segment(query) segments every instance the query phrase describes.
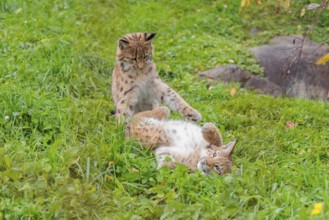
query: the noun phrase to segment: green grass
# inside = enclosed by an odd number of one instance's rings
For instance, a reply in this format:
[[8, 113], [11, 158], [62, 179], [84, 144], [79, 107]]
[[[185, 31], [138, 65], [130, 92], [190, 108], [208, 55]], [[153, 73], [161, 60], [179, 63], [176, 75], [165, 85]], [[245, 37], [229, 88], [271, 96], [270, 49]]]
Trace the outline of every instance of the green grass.
[[[157, 1], [113, 0], [57, 0], [51, 1], [1, 0], [0, 5], [0, 158], [0, 219], [219, 219], [312, 219], [311, 213], [314, 203], [324, 203], [324, 210], [314, 219], [329, 219], [329, 107], [327, 103], [297, 99], [272, 98], [241, 89], [235, 84], [228, 85], [218, 84], [208, 91], [206, 83], [195, 80], [196, 72], [233, 62], [251, 71], [261, 74], [261, 69], [248, 51], [248, 47], [264, 43], [277, 34], [302, 34], [311, 15], [308, 11], [304, 20], [299, 19], [300, 10], [306, 3], [296, 3], [288, 10], [277, 13], [274, 4], [253, 5], [239, 13], [239, 0], [212, 1], [208, 0]], [[213, 122], [218, 125], [226, 142], [239, 138], [239, 143], [235, 152], [233, 173], [225, 176], [202, 176], [199, 172], [191, 173], [182, 165], [173, 170], [164, 168], [157, 170], [154, 156], [135, 141], [125, 140], [123, 127], [118, 125], [109, 112], [114, 109], [110, 91], [111, 74], [114, 64], [117, 38], [127, 33], [138, 31], [157, 32], [155, 43], [155, 59], [160, 75], [194, 107], [203, 114], [203, 122]], [[329, 27], [326, 8], [315, 29], [310, 36], [317, 41], [328, 41]], [[263, 31], [256, 35], [249, 34], [250, 28], [257, 28]], [[298, 123], [297, 127], [286, 129], [287, 121]], [[229, 91], [232, 86], [239, 88], [235, 96], [230, 95]]]

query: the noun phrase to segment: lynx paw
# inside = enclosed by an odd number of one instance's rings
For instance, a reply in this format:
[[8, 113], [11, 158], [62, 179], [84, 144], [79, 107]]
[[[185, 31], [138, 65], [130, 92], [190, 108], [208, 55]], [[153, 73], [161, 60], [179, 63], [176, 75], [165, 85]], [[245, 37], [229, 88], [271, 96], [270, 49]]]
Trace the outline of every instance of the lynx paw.
[[223, 140], [221, 135], [214, 124], [212, 123], [207, 123], [203, 125], [202, 130], [203, 137], [212, 145], [219, 147], [223, 145]]
[[160, 155], [157, 153], [161, 152], [161, 148], [159, 149], [157, 149], [155, 153], [156, 153], [156, 158], [158, 163], [158, 167], [157, 168], [159, 169], [164, 166], [168, 167], [173, 168], [176, 166], [173, 159], [171, 155], [167, 154], [160, 154]]
[[217, 130], [216, 126], [212, 123], [205, 123], [202, 127], [202, 132], [203, 134], [207, 134], [211, 133], [211, 134], [215, 132], [217, 132]]
[[184, 109], [182, 113], [184, 113], [182, 114], [190, 120], [193, 121], [200, 121], [202, 118], [201, 114], [199, 112], [192, 108], [188, 107]]
[[169, 108], [168, 108], [165, 106], [160, 106], [162, 107], [158, 107], [153, 110], [153, 113], [158, 117], [156, 118], [163, 119], [167, 119], [169, 116], [170, 112]]
[[170, 112], [169, 108], [165, 106], [161, 106], [161, 107], [156, 108], [163, 114], [168, 116], [170, 113]]
[[124, 115], [116, 113], [115, 116], [116, 119], [118, 124], [122, 124], [125, 120], [125, 119]]
[[164, 167], [175, 168], [176, 166], [176, 164], [175, 163], [171, 161], [166, 161], [168, 162], [162, 162], [158, 164], [157, 169], [161, 169], [159, 168]]

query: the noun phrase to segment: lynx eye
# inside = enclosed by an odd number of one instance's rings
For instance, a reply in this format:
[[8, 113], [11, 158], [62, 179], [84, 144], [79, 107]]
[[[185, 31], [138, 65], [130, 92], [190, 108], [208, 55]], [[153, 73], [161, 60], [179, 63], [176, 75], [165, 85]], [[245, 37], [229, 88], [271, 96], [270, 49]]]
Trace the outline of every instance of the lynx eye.
[[[214, 152], [212, 156], [212, 157], [216, 157], [217, 156], [217, 152]], [[215, 164], [215, 166], [216, 166], [216, 165]]]
[[220, 165], [214, 165], [215, 171], [219, 174], [223, 173], [222, 172], [222, 170]]
[[128, 58], [132, 61], [136, 61], [136, 59], [137, 58], [133, 57]]
[[151, 56], [145, 55], [144, 58], [144, 60], [148, 60], [150, 57]]
[[216, 165], [218, 164], [214, 165], [214, 166], [217, 171], [221, 171], [223, 169], [223, 165]]

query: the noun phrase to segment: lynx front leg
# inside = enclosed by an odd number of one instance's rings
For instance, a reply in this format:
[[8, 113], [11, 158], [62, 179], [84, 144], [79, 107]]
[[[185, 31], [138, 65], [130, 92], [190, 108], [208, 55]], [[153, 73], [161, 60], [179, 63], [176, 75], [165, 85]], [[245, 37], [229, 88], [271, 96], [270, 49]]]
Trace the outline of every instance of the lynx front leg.
[[159, 99], [163, 102], [167, 104], [174, 110], [179, 112], [190, 120], [195, 121], [199, 121], [202, 119], [201, 115], [198, 111], [194, 109], [177, 93], [167, 85], [161, 81], [158, 81], [156, 84], [157, 89], [160, 91], [160, 95]]
[[119, 123], [125, 120], [125, 118], [130, 117], [132, 117], [134, 113], [134, 108], [132, 103], [131, 103], [126, 99], [120, 99], [117, 105], [115, 116], [117, 120]]

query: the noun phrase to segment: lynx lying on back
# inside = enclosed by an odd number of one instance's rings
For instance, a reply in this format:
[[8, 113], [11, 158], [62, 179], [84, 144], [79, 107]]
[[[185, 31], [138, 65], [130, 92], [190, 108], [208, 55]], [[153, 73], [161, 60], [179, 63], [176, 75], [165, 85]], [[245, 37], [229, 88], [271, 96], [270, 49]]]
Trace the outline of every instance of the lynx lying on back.
[[198, 111], [197, 111], [190, 106], [172, 89], [160, 79], [156, 71], [156, 65], [152, 59], [153, 49], [152, 39], [154, 38], [155, 34], [142, 33], [132, 33], [125, 36], [118, 41], [116, 64], [112, 74], [112, 95], [116, 108], [116, 116], [118, 120], [123, 116], [128, 116], [132, 117], [136, 113], [148, 110], [151, 110], [159, 106], [160, 101], [166, 103], [174, 110], [179, 112], [189, 119], [195, 121], [201, 120], [201, 116]]
[[[155, 153], [158, 165], [158, 168], [165, 166], [174, 167], [177, 162], [185, 165], [192, 171], [197, 168], [205, 174], [209, 173], [213, 170], [218, 174], [222, 174], [230, 172], [233, 163], [232, 158], [233, 151], [236, 141], [231, 142], [223, 146], [222, 138], [215, 125], [209, 123], [205, 124], [202, 128], [190, 122], [183, 121], [167, 120], [169, 113], [169, 109], [165, 107], [160, 107], [151, 111], [147, 111], [136, 114], [133, 118], [127, 125], [127, 136], [140, 141], [145, 145], [151, 148], [155, 147]], [[168, 161], [168, 156], [171, 160]]]

